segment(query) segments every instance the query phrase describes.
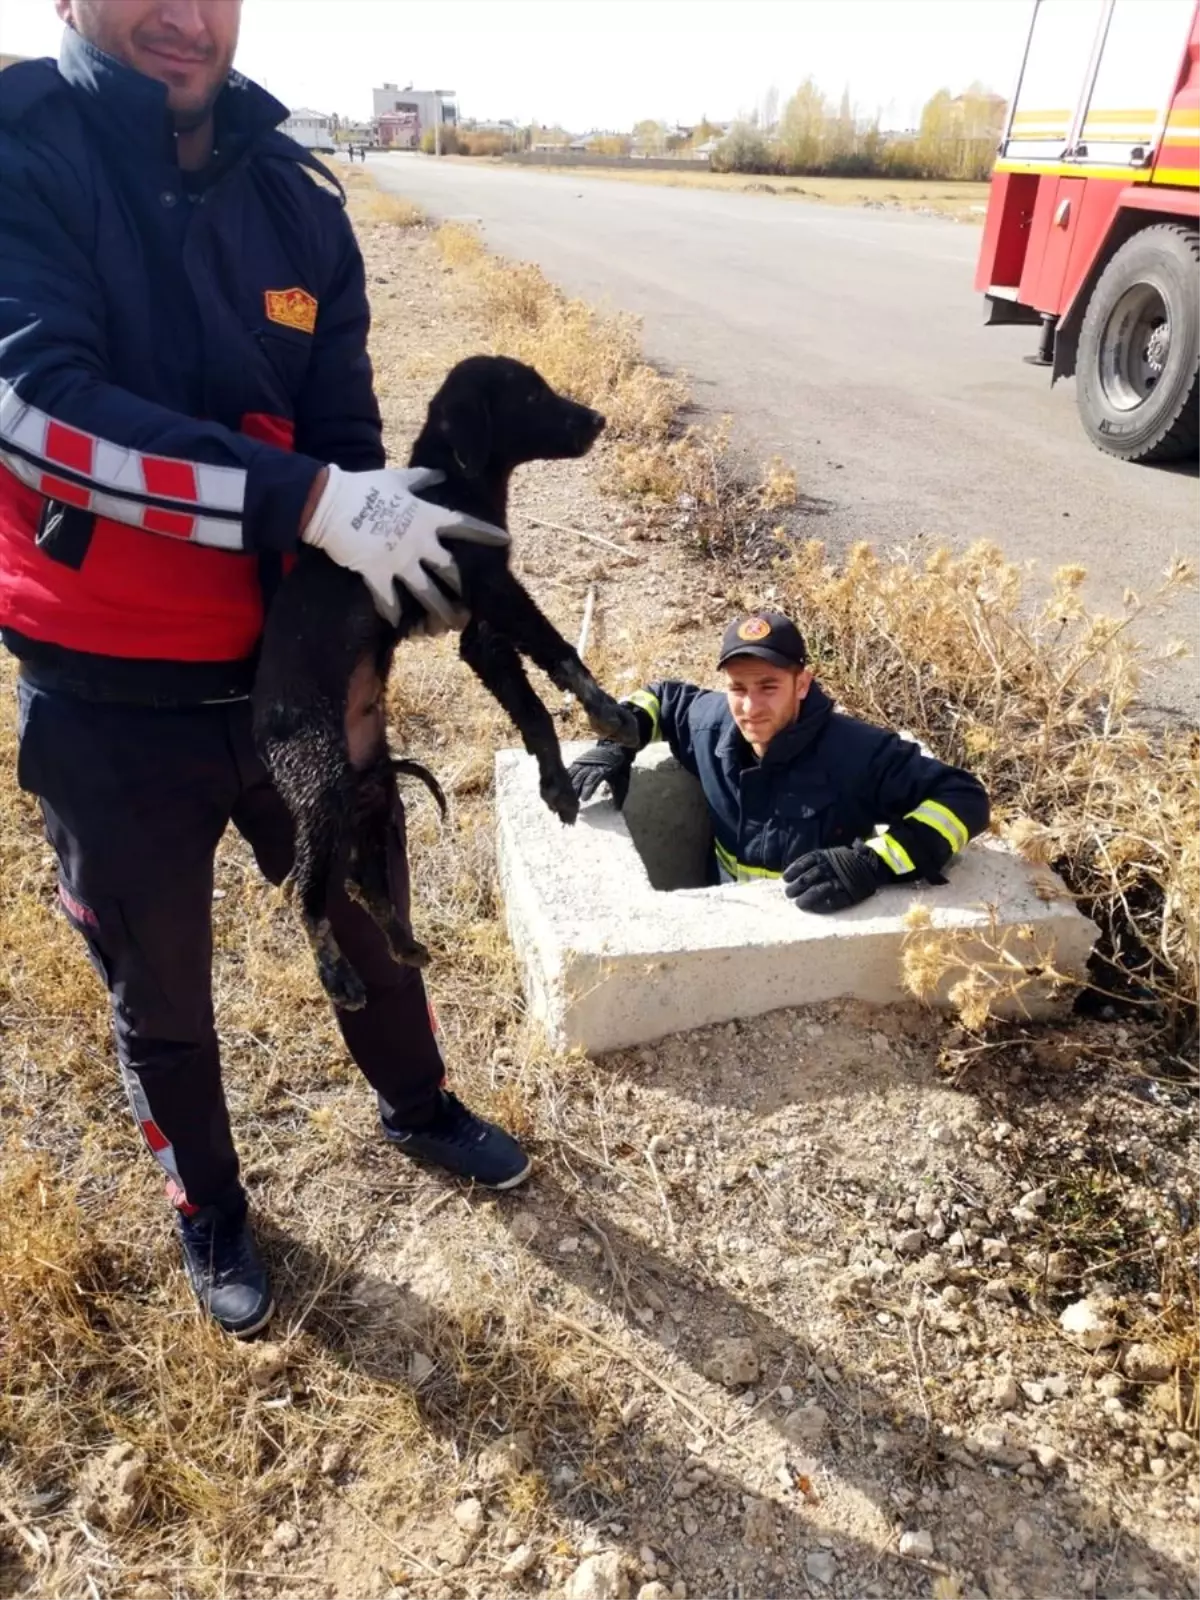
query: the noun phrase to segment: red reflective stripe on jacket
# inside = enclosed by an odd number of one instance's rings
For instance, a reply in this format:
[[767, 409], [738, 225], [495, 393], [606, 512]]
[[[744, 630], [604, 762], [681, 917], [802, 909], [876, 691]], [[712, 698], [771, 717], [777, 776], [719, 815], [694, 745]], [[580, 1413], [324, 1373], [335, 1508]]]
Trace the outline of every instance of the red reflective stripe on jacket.
[[294, 449], [294, 423], [289, 419], [264, 413], [246, 413], [242, 418], [239, 431], [246, 436], [288, 451]]
[[[46, 500], [0, 466], [0, 625], [37, 641], [87, 653], [128, 659], [207, 662], [244, 660], [256, 650], [264, 619], [257, 557], [191, 543], [183, 516], [178, 525], [152, 532], [98, 516], [83, 563], [77, 570], [47, 556], [35, 543]], [[284, 449], [291, 449], [293, 426], [288, 419], [255, 414], [244, 417], [241, 432]]]

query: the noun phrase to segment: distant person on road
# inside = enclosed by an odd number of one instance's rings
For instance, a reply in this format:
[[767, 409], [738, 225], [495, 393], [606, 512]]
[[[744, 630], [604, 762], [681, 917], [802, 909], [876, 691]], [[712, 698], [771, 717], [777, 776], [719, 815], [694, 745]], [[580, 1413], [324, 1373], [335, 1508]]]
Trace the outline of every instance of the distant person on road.
[[[6, 647], [19, 659], [19, 783], [38, 797], [59, 865], [59, 897], [109, 992], [123, 1081], [146, 1142], [167, 1173], [188, 1273], [200, 1302], [225, 1330], [247, 1336], [269, 1320], [274, 1300], [250, 1227], [222, 1086], [211, 991], [214, 852], [231, 821], [248, 841], [266, 878], [279, 884], [293, 866], [292, 823], [252, 743], [250, 698], [267, 597], [302, 540], [366, 578], [384, 611], [402, 583], [427, 611], [426, 633], [464, 626], [456, 565], [439, 534], [503, 545], [508, 536], [415, 498], [426, 476], [387, 468], [367, 346], [369, 314], [362, 257], [327, 171], [279, 130], [287, 108], [232, 70], [241, 0], [55, 0], [66, 29], [59, 59], [21, 62], [0, 74], [0, 621]], [[347, 1050], [377, 1093], [383, 1133], [401, 1151], [498, 1190], [516, 1185], [530, 1169], [521, 1147], [443, 1088], [444, 1067], [419, 971], [394, 962], [380, 927], [334, 882], [329, 906], [335, 937], [368, 985], [365, 1007], [336, 1015]], [[408, 916], [402, 808], [397, 797], [391, 843], [393, 888], [401, 921]]]
[[[731, 623], [723, 636], [717, 666], [724, 684], [720, 692], [677, 681], [659, 681], [629, 696], [642, 730], [642, 746], [664, 738], [677, 759], [701, 784], [713, 827], [712, 883], [782, 879], [785, 894], [803, 911], [830, 914], [863, 902], [885, 886], [919, 880], [941, 883], [943, 869], [989, 821], [988, 796], [974, 776], [922, 753], [916, 743], [837, 711], [808, 666], [805, 641], [794, 623], [780, 613], [765, 610]], [[588, 801], [604, 783], [618, 808], [626, 801], [635, 752], [602, 740], [569, 768], [576, 794]]]

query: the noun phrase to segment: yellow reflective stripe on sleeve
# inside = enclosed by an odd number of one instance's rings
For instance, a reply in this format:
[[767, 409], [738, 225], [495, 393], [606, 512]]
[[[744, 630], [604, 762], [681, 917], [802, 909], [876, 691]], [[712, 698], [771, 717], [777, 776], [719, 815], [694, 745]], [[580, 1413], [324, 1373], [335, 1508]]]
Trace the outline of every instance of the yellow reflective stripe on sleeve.
[[647, 690], [639, 689], [627, 697], [627, 703], [645, 711], [652, 719], [651, 743], [661, 739], [661, 706], [658, 698]]
[[949, 808], [933, 800], [926, 800], [906, 816], [906, 820], [916, 820], [934, 829], [948, 842], [953, 852], [957, 852], [966, 847], [969, 839], [968, 830], [961, 820]]
[[718, 861], [730, 875], [738, 881], [751, 881], [759, 879], [779, 879], [783, 876], [781, 872], [749, 865], [740, 862], [718, 842], [714, 841], [714, 848]]
[[714, 849], [719, 864], [735, 879], [738, 875], [738, 864], [735, 858], [716, 841], [714, 841]]
[[866, 847], [879, 855], [896, 875], [915, 872], [915, 865], [903, 846], [889, 834], [885, 834], [872, 837], [865, 841]]

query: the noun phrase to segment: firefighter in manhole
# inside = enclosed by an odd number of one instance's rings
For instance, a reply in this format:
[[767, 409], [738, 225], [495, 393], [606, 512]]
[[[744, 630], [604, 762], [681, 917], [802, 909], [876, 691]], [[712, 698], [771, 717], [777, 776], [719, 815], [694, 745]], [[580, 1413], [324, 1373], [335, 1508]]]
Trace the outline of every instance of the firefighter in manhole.
[[[977, 778], [930, 755], [912, 740], [839, 712], [813, 675], [803, 635], [790, 618], [765, 610], [732, 622], [724, 632], [717, 664], [720, 689], [672, 680], [658, 681], [630, 695], [645, 745], [663, 738], [681, 764], [700, 781], [715, 838], [708, 872], [711, 884], [781, 878], [785, 894], [802, 912], [832, 913], [857, 905], [889, 885], [914, 882], [942, 883], [944, 869], [989, 822], [989, 798]], [[569, 768], [576, 793], [587, 802], [606, 784], [618, 809], [627, 796], [635, 751], [602, 740]]]

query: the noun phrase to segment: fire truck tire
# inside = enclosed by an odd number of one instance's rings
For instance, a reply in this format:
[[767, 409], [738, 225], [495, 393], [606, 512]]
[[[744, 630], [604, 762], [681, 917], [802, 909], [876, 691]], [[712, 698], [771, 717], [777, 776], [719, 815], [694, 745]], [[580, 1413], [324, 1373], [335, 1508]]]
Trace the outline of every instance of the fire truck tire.
[[1076, 364], [1077, 402], [1084, 428], [1099, 449], [1127, 460], [1146, 463], [1172, 461], [1196, 456], [1200, 437], [1200, 233], [1184, 224], [1153, 224], [1137, 232], [1116, 251], [1093, 289], [1081, 326]]

